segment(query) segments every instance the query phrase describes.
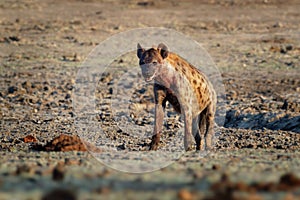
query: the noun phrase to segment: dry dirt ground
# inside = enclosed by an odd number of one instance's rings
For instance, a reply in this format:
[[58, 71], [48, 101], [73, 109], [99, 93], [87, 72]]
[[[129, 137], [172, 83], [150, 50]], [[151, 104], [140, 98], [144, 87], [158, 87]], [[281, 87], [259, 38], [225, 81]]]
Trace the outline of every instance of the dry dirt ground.
[[[296, 0], [247, 0], [155, 1], [139, 0], [120, 1], [72, 0], [64, 1], [44, 0], [0, 1], [0, 131], [0, 199], [184, 199], [300, 199], [300, 61], [300, 2]], [[226, 94], [226, 104], [220, 108], [226, 113], [225, 122], [216, 128], [217, 136], [215, 149], [206, 155], [196, 152], [187, 152], [171, 165], [154, 172], [138, 174], [120, 172], [100, 163], [82, 146], [77, 138], [69, 138], [70, 135], [80, 135], [81, 130], [76, 127], [76, 114], [72, 104], [78, 70], [91, 51], [100, 43], [114, 34], [133, 29], [148, 27], [163, 27], [176, 30], [200, 43], [213, 59], [221, 74]], [[146, 136], [142, 139], [131, 136], [117, 126], [111, 105], [106, 103], [107, 98], [111, 100], [118, 73], [107, 73], [100, 77], [95, 94], [97, 112], [96, 119], [105, 136], [111, 140], [117, 152], [126, 156], [121, 159], [130, 160], [126, 155], [130, 151], [147, 151], [147, 144], [151, 141]], [[132, 94], [131, 112], [146, 112], [153, 107], [151, 85], [144, 85]], [[168, 116], [161, 148], [167, 148], [167, 141], [175, 141], [179, 136], [173, 133], [182, 125], [172, 111], [168, 109]], [[112, 64], [125, 70], [138, 65], [138, 61], [133, 53], [116, 58]], [[133, 114], [132, 119], [137, 126], [142, 127], [151, 124], [154, 116], [138, 117]]]

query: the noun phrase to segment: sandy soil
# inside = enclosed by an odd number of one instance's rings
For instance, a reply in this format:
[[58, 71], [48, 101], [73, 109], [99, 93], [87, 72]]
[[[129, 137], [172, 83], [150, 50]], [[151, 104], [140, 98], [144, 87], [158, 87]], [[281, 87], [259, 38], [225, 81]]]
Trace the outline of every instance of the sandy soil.
[[[105, 1], [83, 0], [53, 1], [49, 0], [41, 1], [34, 0], [24, 1], [0, 1], [0, 126], [0, 199], [97, 199], [101, 198], [120, 199], [296, 199], [300, 198], [300, 99], [300, 24], [300, 2], [296, 0], [281, 1], [277, 0], [172, 1]], [[217, 136], [215, 149], [206, 155], [196, 152], [187, 152], [171, 165], [155, 172], [140, 174], [123, 173], [112, 169], [100, 163], [89, 153], [82, 151], [63, 151], [67, 150], [85, 150], [75, 138], [51, 142], [56, 137], [62, 134], [69, 135], [80, 135], [72, 103], [78, 70], [91, 51], [102, 41], [114, 34], [133, 29], [133, 28], [164, 27], [176, 30], [200, 43], [212, 57], [221, 74], [226, 92], [226, 104], [221, 109], [226, 111], [225, 123], [216, 128]], [[118, 74], [108, 73], [100, 77], [96, 90], [97, 124], [113, 142], [117, 152], [124, 155], [129, 151], [147, 151], [148, 137], [140, 138], [133, 138], [117, 126], [111, 107], [105, 100], [111, 99], [115, 80], [118, 80]], [[150, 125], [154, 118], [146, 113], [153, 107], [151, 85], [145, 85], [133, 94], [132, 112], [138, 112], [145, 115], [131, 118], [143, 130], [143, 126]], [[167, 112], [171, 118], [167, 119], [161, 149], [168, 148], [168, 142], [177, 141], [179, 137], [174, 133], [183, 125], [168, 107]], [[111, 65], [124, 69], [139, 64], [134, 54], [129, 54], [117, 58]], [[125, 156], [116, 159], [129, 159]]]

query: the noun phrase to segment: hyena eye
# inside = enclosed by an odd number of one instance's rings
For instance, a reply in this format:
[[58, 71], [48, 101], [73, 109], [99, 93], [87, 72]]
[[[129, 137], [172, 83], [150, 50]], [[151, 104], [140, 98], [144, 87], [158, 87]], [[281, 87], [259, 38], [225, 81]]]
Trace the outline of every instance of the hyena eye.
[[151, 63], [154, 65], [157, 65], [157, 62], [155, 61]]

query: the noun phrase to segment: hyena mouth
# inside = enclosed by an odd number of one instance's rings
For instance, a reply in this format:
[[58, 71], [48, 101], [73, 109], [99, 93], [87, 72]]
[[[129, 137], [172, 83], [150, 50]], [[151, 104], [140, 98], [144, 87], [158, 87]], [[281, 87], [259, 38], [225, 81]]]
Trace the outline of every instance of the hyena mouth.
[[146, 82], [149, 82], [153, 80], [155, 76], [155, 74], [151, 75], [153, 76], [149, 76], [145, 75], [144, 78]]

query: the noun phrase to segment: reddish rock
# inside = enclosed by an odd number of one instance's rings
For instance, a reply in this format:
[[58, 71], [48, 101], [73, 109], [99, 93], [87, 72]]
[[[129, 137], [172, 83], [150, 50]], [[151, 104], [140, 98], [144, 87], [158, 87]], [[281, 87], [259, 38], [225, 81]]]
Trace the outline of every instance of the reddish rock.
[[65, 170], [63, 164], [59, 163], [53, 170], [52, 175], [52, 179], [56, 181], [62, 181], [64, 178], [65, 174]]
[[30, 135], [28, 135], [24, 137], [23, 140], [25, 143], [37, 142], [37, 140], [34, 136]]
[[47, 143], [44, 147], [45, 150], [48, 151], [86, 151], [86, 148], [79, 137], [70, 135], [69, 135], [62, 134], [57, 137], [56, 137], [51, 141]]
[[45, 145], [44, 146], [40, 145], [35, 146], [34, 149], [44, 151], [65, 151], [63, 152], [70, 151], [87, 151], [87, 147], [95, 152], [100, 152], [100, 149], [99, 149], [88, 143], [83, 143], [79, 136], [62, 134], [56, 137]]

